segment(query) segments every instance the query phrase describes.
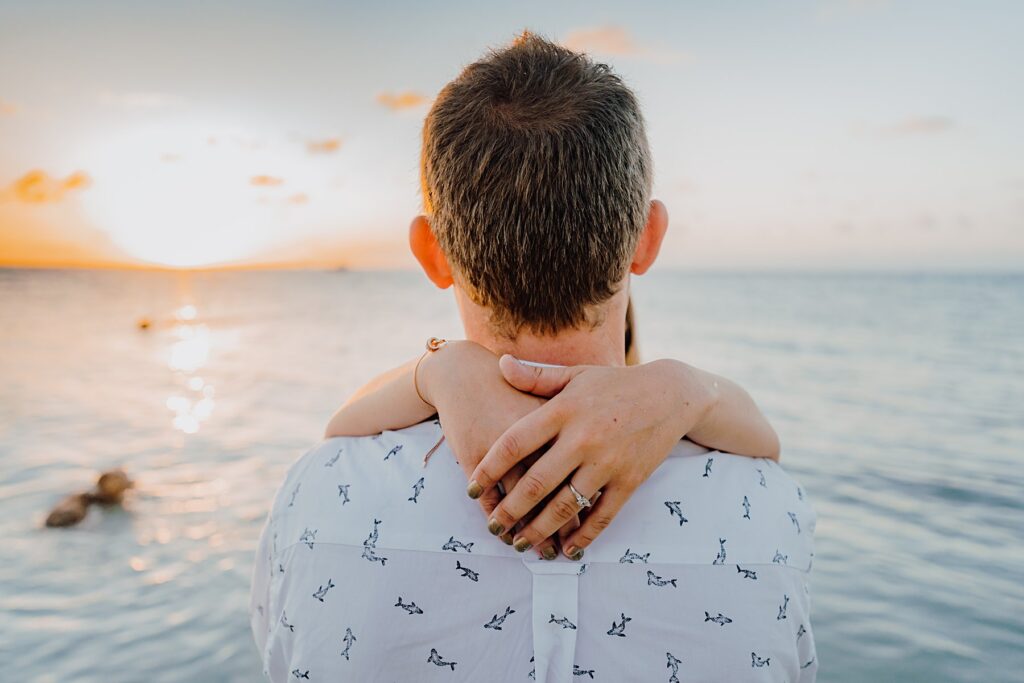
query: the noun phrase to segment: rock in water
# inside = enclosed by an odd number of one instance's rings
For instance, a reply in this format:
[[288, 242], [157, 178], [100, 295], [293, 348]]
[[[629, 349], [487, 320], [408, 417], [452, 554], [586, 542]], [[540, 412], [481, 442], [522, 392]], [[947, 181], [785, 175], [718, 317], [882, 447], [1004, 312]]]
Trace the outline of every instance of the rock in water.
[[73, 494], [61, 501], [49, 514], [46, 520], [46, 527], [65, 527], [77, 524], [86, 516], [90, 499], [90, 494]]

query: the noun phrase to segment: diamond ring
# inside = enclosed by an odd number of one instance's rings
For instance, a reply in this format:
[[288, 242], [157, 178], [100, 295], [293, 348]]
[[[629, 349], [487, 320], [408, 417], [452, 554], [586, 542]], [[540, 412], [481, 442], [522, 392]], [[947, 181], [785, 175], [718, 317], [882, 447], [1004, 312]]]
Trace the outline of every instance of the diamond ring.
[[581, 510], [583, 509], [592, 507], [592, 501], [581, 493], [569, 481], [568, 486], [573, 495], [575, 496], [577, 504]]

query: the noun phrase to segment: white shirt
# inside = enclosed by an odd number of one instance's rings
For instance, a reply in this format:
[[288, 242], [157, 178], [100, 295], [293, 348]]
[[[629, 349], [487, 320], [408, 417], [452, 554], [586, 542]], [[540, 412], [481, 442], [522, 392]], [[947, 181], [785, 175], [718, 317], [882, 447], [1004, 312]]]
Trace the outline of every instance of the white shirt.
[[251, 627], [271, 681], [653, 681], [814, 681], [817, 668], [807, 589], [815, 515], [796, 482], [774, 462], [710, 452], [685, 440], [637, 491], [605, 532], [585, 552], [584, 562], [542, 560], [533, 550], [520, 554], [488, 533], [480, 506], [465, 495], [465, 476], [445, 445], [424, 465], [424, 456], [442, 436], [437, 421], [374, 437], [327, 439], [294, 463], [276, 497], [257, 551], [251, 599]]

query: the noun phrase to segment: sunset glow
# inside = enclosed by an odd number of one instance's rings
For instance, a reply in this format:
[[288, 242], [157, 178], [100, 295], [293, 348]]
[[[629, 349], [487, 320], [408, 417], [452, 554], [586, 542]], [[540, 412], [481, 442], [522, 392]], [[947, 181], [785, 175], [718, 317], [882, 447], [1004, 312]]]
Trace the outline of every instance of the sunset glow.
[[[304, 266], [413, 267], [404, 236], [410, 219], [420, 211], [418, 158], [422, 121], [438, 91], [470, 61], [528, 28], [608, 63], [636, 90], [644, 109], [655, 164], [655, 193], [669, 208], [670, 228], [659, 263], [704, 269], [1015, 268], [1024, 262], [1024, 175], [1023, 96], [1017, 84], [1024, 51], [1011, 28], [1020, 8], [964, 13], [947, 4], [824, 0], [777, 7], [749, 2], [739, 16], [723, 7], [654, 2], [643, 8], [599, 3], [584, 14], [555, 4], [470, 13], [454, 5], [350, 8], [314, 2], [244, 12], [197, 3], [186, 8], [142, 2], [125, 11], [115, 0], [45, 9], [29, 3], [10, 3], [0, 9], [0, 104], [0, 265], [60, 266], [209, 267]], [[423, 44], [419, 26], [432, 26], [429, 45]]]

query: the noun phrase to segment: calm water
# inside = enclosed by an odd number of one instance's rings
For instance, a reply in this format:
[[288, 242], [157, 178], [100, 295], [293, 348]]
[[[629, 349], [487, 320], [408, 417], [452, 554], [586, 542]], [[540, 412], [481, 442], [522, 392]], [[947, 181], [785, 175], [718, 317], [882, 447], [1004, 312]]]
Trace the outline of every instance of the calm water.
[[[41, 681], [258, 680], [260, 673], [245, 614], [251, 556], [267, 505], [284, 470], [320, 433], [332, 409], [374, 371], [413, 356], [429, 334], [460, 336], [450, 300], [415, 274], [305, 273], [192, 274], [0, 270], [0, 679]], [[637, 281], [639, 337], [645, 357], [675, 356], [739, 380], [756, 396], [782, 435], [785, 465], [802, 481], [820, 513], [814, 581], [814, 618], [823, 681], [1024, 681], [1024, 277], [701, 275], [660, 272]], [[124, 465], [140, 484], [125, 511], [94, 512], [74, 530], [41, 529], [46, 510], [63, 495], [89, 485], [99, 468]], [[135, 329], [143, 315], [154, 320], [150, 331]]]

